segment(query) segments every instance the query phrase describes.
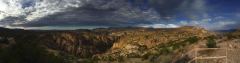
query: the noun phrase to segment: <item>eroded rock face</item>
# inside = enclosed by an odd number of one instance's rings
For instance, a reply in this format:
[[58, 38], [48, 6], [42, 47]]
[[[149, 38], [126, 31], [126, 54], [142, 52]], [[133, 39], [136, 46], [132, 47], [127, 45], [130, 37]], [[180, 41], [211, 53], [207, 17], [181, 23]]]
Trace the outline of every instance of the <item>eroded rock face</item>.
[[178, 50], [178, 48], [183, 50], [186, 45], [190, 45], [193, 43], [197, 42], [205, 37], [207, 37], [213, 34], [201, 28], [193, 27], [183, 27], [181, 28], [163, 29], [136, 29], [120, 31], [116, 32], [112, 32], [112, 35], [120, 36], [119, 40], [115, 42], [114, 43], [110, 50], [103, 54], [97, 55], [96, 56], [96, 57], [102, 59], [107, 60], [110, 58], [119, 60], [118, 59], [118, 58], [123, 57], [142, 57], [150, 55], [155, 55], [156, 53], [156, 56], [160, 54], [162, 54], [166, 51], [170, 51], [165, 53], [168, 53], [169, 53], [172, 51]]
[[[149, 48], [151, 48], [159, 44], [164, 43], [171, 41], [185, 39], [189, 37], [198, 36], [196, 37], [202, 38], [207, 37], [209, 34], [212, 35], [205, 30], [200, 28], [190, 27], [183, 27], [183, 28], [167, 29], [157, 29], [153, 31], [150, 31], [146, 29], [140, 30], [129, 31], [125, 31], [126, 35], [124, 37], [120, 38], [120, 41], [114, 44], [115, 45], [111, 48], [122, 48], [121, 46], [125, 44], [125, 45], [131, 43], [136, 43], [140, 45], [145, 45]], [[119, 33], [115, 33], [117, 34], [121, 34], [121, 32]]]
[[[48, 48], [61, 51], [67, 53], [68, 53], [81, 57], [90, 57], [95, 54], [98, 54], [103, 53], [112, 47], [112, 44], [117, 40], [116, 37], [112, 36], [108, 36], [108, 34], [99, 34], [92, 32], [93, 33], [89, 32], [78, 33], [76, 32], [58, 32], [56, 33], [49, 33], [45, 34], [40, 38], [44, 38], [46, 39], [43, 39]], [[49, 38], [46, 38], [47, 36]]]

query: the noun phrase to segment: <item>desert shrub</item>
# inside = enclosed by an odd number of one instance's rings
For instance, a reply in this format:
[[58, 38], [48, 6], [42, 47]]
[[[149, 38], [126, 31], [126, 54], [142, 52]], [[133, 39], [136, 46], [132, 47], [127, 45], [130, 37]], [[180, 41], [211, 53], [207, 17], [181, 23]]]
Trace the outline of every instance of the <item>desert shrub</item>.
[[171, 52], [171, 47], [163, 47], [161, 50], [162, 55], [163, 54], [167, 54]]
[[216, 48], [217, 46], [216, 45], [216, 41], [212, 38], [211, 37], [208, 39], [208, 43], [207, 41], [206, 46], [209, 48]]
[[190, 43], [191, 44], [192, 44], [198, 41], [199, 39], [195, 36], [193, 37], [191, 37], [185, 40], [185, 41]]

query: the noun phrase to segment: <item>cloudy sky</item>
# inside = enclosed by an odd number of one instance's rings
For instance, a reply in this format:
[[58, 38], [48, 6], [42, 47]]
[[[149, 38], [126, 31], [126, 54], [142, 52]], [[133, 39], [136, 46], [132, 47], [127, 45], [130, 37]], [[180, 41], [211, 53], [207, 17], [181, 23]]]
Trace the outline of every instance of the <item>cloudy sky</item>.
[[176, 27], [189, 25], [194, 26], [200, 26], [211, 30], [230, 29], [239, 27], [240, 21], [240, 0], [0, 0], [0, 27], [12, 28], [35, 29], [74, 29], [85, 28], [90, 29], [88, 28], [109, 27], [118, 27], [135, 26], [144, 27], [165, 28], [172, 28]]

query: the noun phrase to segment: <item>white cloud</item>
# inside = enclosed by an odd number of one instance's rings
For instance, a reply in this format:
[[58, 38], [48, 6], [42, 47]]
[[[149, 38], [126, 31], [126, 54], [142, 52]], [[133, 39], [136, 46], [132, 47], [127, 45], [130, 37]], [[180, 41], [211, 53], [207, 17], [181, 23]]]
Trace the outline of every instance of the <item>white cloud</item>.
[[[82, 4], [82, 2], [80, 2], [85, 0], [0, 0], [0, 20], [6, 17], [12, 16], [15, 17], [24, 16], [27, 18], [23, 18], [21, 19], [26, 19], [27, 21], [31, 21], [45, 16], [48, 15], [58, 12], [61, 12], [65, 10], [70, 7], [80, 7]], [[32, 3], [30, 4], [34, 4], [36, 5], [32, 5], [25, 7], [27, 8], [23, 7], [25, 2]], [[24, 23], [25, 23], [25, 21], [21, 21]], [[31, 1], [33, 2], [28, 2]]]
[[5, 11], [7, 9], [7, 5], [2, 1], [0, 1], [0, 11]]
[[210, 18], [203, 19], [190, 21], [180, 21], [179, 25], [180, 24], [182, 26], [188, 25], [193, 26], [200, 26], [210, 30], [217, 30], [224, 29], [228, 29], [229, 24], [230, 25], [234, 25], [238, 22], [236, 21], [226, 19], [222, 19], [226, 17], [218, 16], [218, 17]]
[[143, 25], [139, 26], [141, 27], [154, 28], [176, 28], [180, 26], [173, 24], [151, 24], [149, 25]]
[[84, 3], [80, 2], [84, 0], [44, 0], [42, 1], [36, 1], [36, 6], [35, 4], [34, 9], [37, 11], [31, 12], [31, 15], [27, 16], [27, 17], [26, 19], [30, 21], [31, 21], [38, 18], [43, 17], [47, 15], [49, 15], [53, 14], [57, 12], [65, 12], [63, 11], [70, 7], [75, 7], [75, 8], [79, 7]]

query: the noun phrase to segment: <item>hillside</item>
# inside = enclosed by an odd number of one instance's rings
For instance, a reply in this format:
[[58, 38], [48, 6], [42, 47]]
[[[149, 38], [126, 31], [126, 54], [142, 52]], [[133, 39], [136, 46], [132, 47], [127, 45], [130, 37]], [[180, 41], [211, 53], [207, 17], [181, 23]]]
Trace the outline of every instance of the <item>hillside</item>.
[[0, 29], [1, 33], [0, 34], [0, 62], [7, 63], [11, 62], [30, 63], [63, 63], [61, 62], [67, 63], [96, 62], [100, 63], [113, 62], [133, 62], [141, 60], [143, 63], [150, 62], [148, 63], [154, 62], [158, 62], [160, 61], [165, 63], [176, 62], [185, 62], [189, 60], [181, 60], [181, 56], [180, 58], [179, 55], [183, 54], [189, 50], [192, 47], [200, 42], [204, 41], [208, 37], [214, 35], [214, 33], [208, 31], [203, 29], [204, 28], [186, 26], [185, 27], [175, 28], [165, 28], [167, 29], [161, 28], [158, 29], [148, 28], [102, 28], [90, 30], [71, 30], [67, 31], [47, 30], [43, 31], [37, 30], [30, 30]]

